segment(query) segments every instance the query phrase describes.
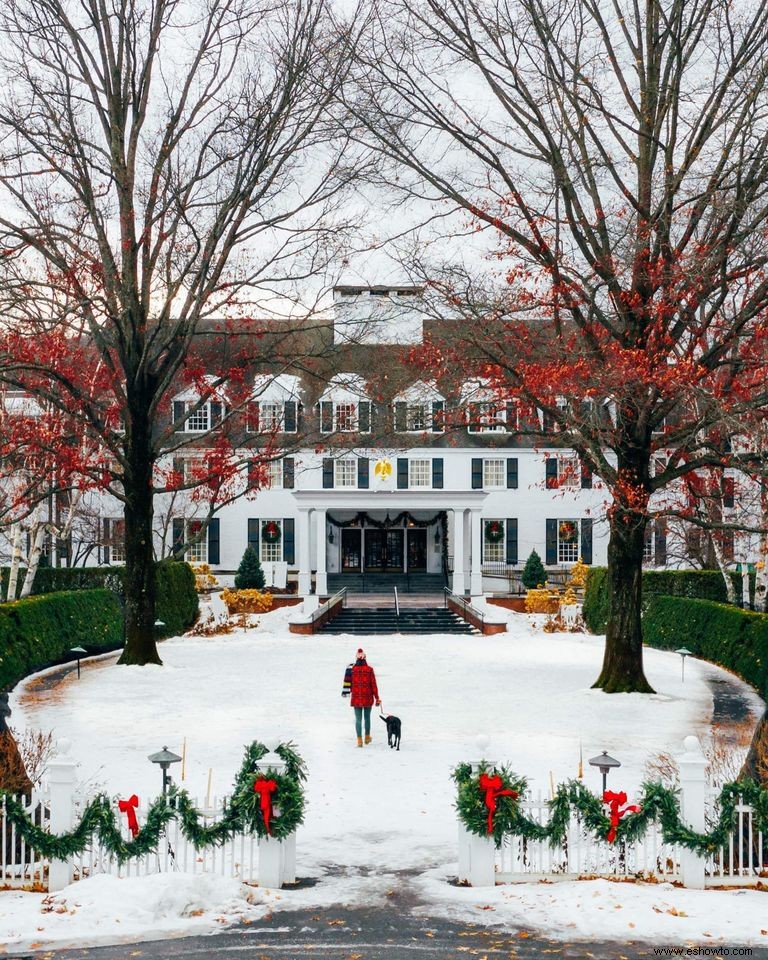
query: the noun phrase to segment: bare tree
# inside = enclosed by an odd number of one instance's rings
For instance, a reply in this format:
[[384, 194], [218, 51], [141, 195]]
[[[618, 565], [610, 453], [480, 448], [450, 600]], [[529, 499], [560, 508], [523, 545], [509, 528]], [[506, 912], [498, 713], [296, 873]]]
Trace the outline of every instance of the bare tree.
[[[708, 444], [709, 425], [765, 404], [763, 313], [768, 305], [766, 224], [768, 169], [768, 7], [717, 0], [648, 0], [640, 4], [586, 0], [381, 0], [348, 105], [357, 118], [357, 136], [379, 149], [383, 179], [413, 201], [437, 201], [440, 217], [457, 210], [466, 235], [461, 262], [424, 263], [423, 271], [454, 321], [455, 365], [465, 355], [468, 369], [482, 368], [504, 390], [541, 411], [541, 436], [575, 449], [612, 494], [608, 555], [609, 624], [603, 669], [595, 685], [609, 692], [651, 690], [643, 672], [640, 612], [642, 557], [651, 494], [689, 472], [721, 461]], [[490, 263], [473, 266], [467, 255], [474, 230], [484, 240]], [[671, 451], [665, 468], [654, 474], [652, 460], [657, 451]]]
[[[97, 3], [93, 0], [3, 0], [0, 11], [3, 38], [0, 47], [0, 247], [3, 251], [1, 304], [7, 324], [0, 347], [0, 369], [6, 381], [68, 409], [102, 439], [111, 461], [107, 487], [124, 504], [127, 640], [121, 663], [160, 662], [154, 640], [153, 508], [157, 463], [195, 407], [171, 424], [169, 390], [181, 377], [196, 378], [185, 366], [192, 342], [203, 328], [216, 327], [223, 345], [240, 320], [261, 316], [278, 301], [289, 311], [296, 284], [321, 270], [340, 224], [337, 199], [352, 172], [330, 118], [345, 72], [349, 33], [330, 21], [324, 0], [212, 0]], [[238, 369], [238, 359], [221, 364], [202, 404]]]

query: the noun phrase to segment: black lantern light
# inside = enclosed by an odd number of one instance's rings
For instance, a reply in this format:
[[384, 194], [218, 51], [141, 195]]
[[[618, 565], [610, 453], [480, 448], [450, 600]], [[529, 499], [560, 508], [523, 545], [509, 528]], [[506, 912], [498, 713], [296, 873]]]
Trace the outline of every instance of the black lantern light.
[[159, 765], [162, 771], [163, 796], [167, 795], [167, 789], [171, 778], [168, 773], [169, 768], [172, 763], [180, 762], [182, 758], [174, 753], [168, 750], [167, 746], [163, 746], [162, 750], [147, 757], [151, 762]]
[[605, 750], [601, 755], [591, 758], [588, 762], [591, 766], [599, 768], [603, 779], [603, 795], [606, 790], [607, 775], [610, 770], [621, 766], [621, 762], [618, 760], [609, 756]]
[[74, 654], [77, 660], [77, 678], [80, 679], [81, 673], [81, 667], [80, 665], [81, 657], [88, 652], [81, 646], [77, 646], [70, 649], [70, 653]]

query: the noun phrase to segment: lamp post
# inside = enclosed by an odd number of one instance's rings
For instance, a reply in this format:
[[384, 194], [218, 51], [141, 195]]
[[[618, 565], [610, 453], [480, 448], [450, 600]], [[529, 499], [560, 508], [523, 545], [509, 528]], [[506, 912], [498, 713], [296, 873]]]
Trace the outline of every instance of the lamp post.
[[167, 746], [163, 746], [162, 750], [149, 756], [149, 761], [159, 765], [162, 771], [162, 783], [163, 795], [166, 796], [168, 785], [171, 779], [168, 774], [169, 767], [173, 763], [180, 762], [182, 758], [174, 753], [168, 750]]
[[681, 648], [674, 651], [681, 656], [681, 682], [685, 683], [684, 682], [684, 673], [685, 661], [686, 657], [692, 655], [692, 652], [685, 648]]
[[159, 633], [165, 625], [165, 622], [157, 618], [154, 622], [154, 626], [155, 630]]
[[599, 768], [602, 775], [602, 779], [603, 795], [606, 791], [607, 776], [610, 769], [621, 767], [621, 762], [618, 760], [609, 756], [605, 750], [601, 755], [592, 758], [588, 760], [589, 765]]
[[82, 656], [88, 652], [81, 646], [77, 646], [70, 649], [70, 653], [74, 654], [77, 659], [77, 677], [79, 681], [81, 674], [81, 670], [80, 661]]

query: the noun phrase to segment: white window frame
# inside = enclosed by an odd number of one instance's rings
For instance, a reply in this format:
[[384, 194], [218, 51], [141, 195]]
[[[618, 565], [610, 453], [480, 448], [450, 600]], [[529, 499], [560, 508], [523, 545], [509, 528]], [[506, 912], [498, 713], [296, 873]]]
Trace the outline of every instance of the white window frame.
[[431, 458], [420, 458], [409, 459], [408, 464], [408, 482], [409, 488], [422, 489], [428, 489], [432, 487], [432, 462]]
[[[432, 404], [426, 402], [406, 403], [406, 428], [404, 432], [413, 433], [423, 433], [431, 430], [432, 426]], [[416, 411], [419, 411], [419, 419], [423, 426], [413, 426], [416, 416]]]
[[[358, 466], [358, 462], [356, 458], [343, 457], [334, 460], [334, 488], [349, 489], [353, 489], [357, 488]], [[350, 483], [344, 482], [348, 479], [352, 479]]]
[[[469, 400], [467, 404], [467, 422], [469, 433], [498, 433], [507, 431], [506, 414], [506, 404], [502, 401], [491, 401]], [[475, 405], [483, 408], [478, 423], [472, 424], [472, 409]]]
[[[507, 463], [506, 459], [500, 458], [483, 458], [483, 489], [506, 489], [506, 471]], [[498, 469], [499, 473], [497, 477], [493, 482], [490, 475], [491, 465], [494, 465], [494, 469]]]
[[[563, 565], [576, 563], [579, 559], [580, 551], [581, 524], [579, 519], [573, 518], [562, 518], [557, 520], [557, 561], [558, 565]], [[575, 525], [576, 535], [573, 542], [561, 540], [560, 527], [564, 523], [572, 523]]]
[[652, 520], [648, 522], [647, 529], [648, 532], [644, 540], [643, 549], [643, 563], [649, 565], [655, 565], [655, 532]]
[[[344, 400], [344, 401], [333, 401], [333, 420], [335, 432], [340, 433], [354, 433], [359, 431], [359, 404], [354, 401]], [[340, 415], [340, 408], [349, 408], [349, 419], [345, 418], [347, 425], [342, 426]]]
[[[210, 401], [207, 401], [191, 414], [187, 411], [198, 405], [195, 401], [186, 403], [185, 411], [187, 418], [184, 425], [184, 432], [191, 433], [207, 433], [211, 428], [211, 406]], [[207, 424], [204, 426], [192, 426], [197, 422]]]
[[[265, 400], [259, 402], [259, 428], [260, 432], [283, 432], [285, 419], [285, 407], [283, 401], [273, 400]], [[266, 415], [267, 409], [269, 410], [269, 416]]]
[[[110, 562], [115, 563], [125, 563], [125, 522], [124, 517], [110, 518], [109, 528], [110, 532]], [[117, 524], [120, 528], [117, 533], [115, 529]]]
[[[266, 518], [261, 521], [260, 534], [260, 562], [281, 562], [283, 558], [284, 522], [282, 518]], [[278, 540], [273, 543], [266, 541], [263, 535], [264, 528], [269, 523], [274, 523], [278, 524], [280, 531], [280, 536]]]
[[199, 541], [195, 543], [190, 542], [195, 534], [193, 527], [194, 523], [202, 526], [202, 521], [193, 519], [185, 520], [184, 532], [187, 544], [184, 558], [187, 562], [194, 563], [206, 563], [208, 558], [208, 535], [207, 531]]
[[557, 454], [558, 478], [558, 488], [563, 489], [581, 488], [581, 463], [579, 457], [575, 454]]
[[275, 490], [279, 489], [283, 489], [284, 479], [284, 465], [282, 460], [272, 460], [267, 465], [267, 472], [263, 489]]
[[[482, 563], [506, 563], [506, 521], [502, 518], [483, 518], [482, 539]], [[505, 534], [500, 541], [494, 542], [488, 541], [486, 535], [486, 528], [492, 523], [501, 523], [504, 530]]]

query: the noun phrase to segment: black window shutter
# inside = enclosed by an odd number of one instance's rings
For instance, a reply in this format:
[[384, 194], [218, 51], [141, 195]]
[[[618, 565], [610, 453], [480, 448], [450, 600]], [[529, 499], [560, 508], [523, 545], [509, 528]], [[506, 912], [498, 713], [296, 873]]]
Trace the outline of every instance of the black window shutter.
[[184, 520], [181, 518], [174, 518], [172, 522], [172, 551], [174, 555], [181, 556], [185, 540], [184, 525]]
[[185, 414], [185, 403], [182, 401], [173, 401], [173, 420], [176, 425], [176, 431], [185, 429], [183, 422]]
[[213, 518], [209, 521], [207, 534], [208, 538], [208, 563], [213, 564], [220, 564], [220, 522], [219, 518]]
[[468, 416], [468, 432], [473, 433], [479, 432], [480, 428], [480, 421], [482, 410], [482, 405], [477, 402], [472, 402], [467, 404]]
[[320, 429], [322, 433], [329, 433], [333, 432], [333, 403], [329, 401], [320, 402]]
[[506, 564], [517, 564], [518, 560], [518, 522], [517, 518], [508, 518], [506, 521]]
[[283, 521], [283, 560], [290, 565], [295, 564], [295, 523], [294, 518], [285, 518]]
[[508, 489], [518, 489], [518, 458], [507, 458], [507, 465], [506, 484]]
[[656, 566], [665, 566], [667, 557], [666, 526], [665, 521], [657, 520], [654, 525], [654, 561]]
[[359, 489], [369, 489], [369, 458], [365, 457], [360, 457], [358, 460], [357, 472]]
[[723, 507], [728, 508], [733, 508], [735, 504], [735, 479], [732, 477], [724, 477], [722, 482], [723, 500]]
[[397, 458], [397, 489], [407, 489], [409, 477], [408, 458]]
[[218, 425], [221, 422], [223, 414], [223, 404], [217, 401], [211, 401], [210, 405], [211, 417], [211, 427]]
[[292, 457], [285, 457], [283, 460], [283, 485], [285, 489], [293, 489], [295, 484], [295, 459]]
[[443, 489], [444, 483], [444, 461], [442, 457], [437, 457], [432, 459], [432, 485], [433, 489]]
[[324, 489], [330, 489], [334, 487], [334, 462], [332, 458], [323, 458], [322, 466], [323, 470], [322, 483]]
[[545, 462], [545, 485], [547, 489], [556, 489], [558, 486], [558, 462], [556, 457], [550, 455]]
[[369, 433], [371, 430], [371, 403], [368, 401], [360, 401], [358, 408], [358, 430], [362, 433]]
[[546, 519], [545, 563], [548, 565], [556, 565], [557, 561], [557, 531], [558, 519]]
[[394, 405], [394, 430], [397, 432], [404, 432], [407, 428], [407, 404], [404, 402], [396, 402]]
[[103, 538], [104, 542], [102, 550], [102, 555], [103, 563], [108, 564], [110, 563], [110, 548], [109, 544], [110, 534], [110, 518], [103, 518]]
[[297, 405], [295, 401], [286, 401], [284, 405], [284, 417], [283, 430], [287, 433], [293, 433], [297, 431]]
[[432, 419], [431, 428], [432, 432], [443, 432], [444, 428], [444, 401], [432, 401]]
[[506, 422], [506, 428], [508, 432], [517, 432], [517, 404], [513, 401], [507, 401], [505, 406]]
[[581, 559], [586, 564], [592, 564], [593, 552], [593, 519], [581, 519]]
[[250, 433], [255, 433], [259, 431], [259, 416], [260, 406], [258, 401], [252, 401], [247, 404], [246, 411], [246, 430]]
[[471, 463], [471, 489], [482, 489], [483, 485], [483, 463], [482, 458], [472, 458]]
[[581, 459], [580, 461], [581, 481], [581, 489], [588, 489], [592, 488], [592, 472], [590, 466], [585, 460]]
[[260, 520], [257, 518], [248, 518], [247, 533], [247, 546], [254, 550], [254, 551], [259, 557], [260, 535]]

